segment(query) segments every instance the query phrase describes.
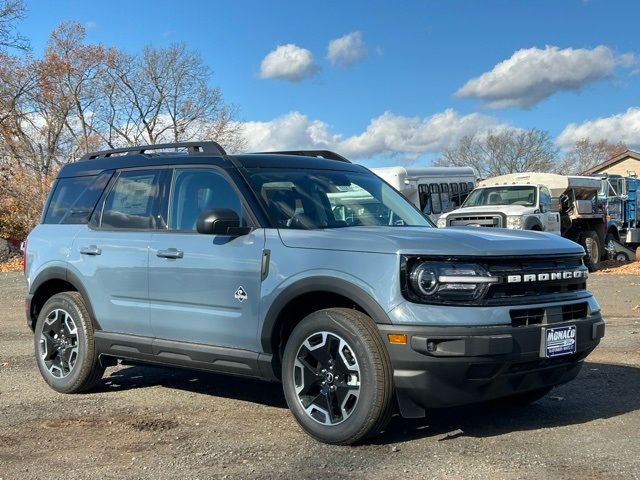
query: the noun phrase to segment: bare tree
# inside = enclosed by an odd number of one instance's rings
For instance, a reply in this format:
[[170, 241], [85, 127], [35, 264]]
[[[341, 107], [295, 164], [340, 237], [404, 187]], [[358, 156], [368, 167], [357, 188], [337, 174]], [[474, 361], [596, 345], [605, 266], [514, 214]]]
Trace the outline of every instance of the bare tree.
[[444, 151], [441, 158], [434, 163], [439, 166], [470, 166], [474, 168], [479, 176], [484, 178], [511, 173], [530, 171], [538, 171], [547, 172], [553, 170], [557, 154], [557, 150], [547, 132], [535, 129], [525, 131], [517, 129], [507, 129], [485, 134], [479, 134], [462, 138], [456, 145]]
[[25, 8], [23, 0], [0, 0], [0, 49], [5, 50], [11, 48], [25, 51], [29, 49], [29, 42], [17, 31], [16, 26], [19, 20], [23, 19], [25, 15]]
[[237, 109], [224, 101], [220, 89], [211, 86], [212, 73], [198, 54], [179, 44], [164, 48], [145, 48], [141, 53], [131, 54], [86, 42], [84, 27], [74, 22], [63, 22], [50, 36], [44, 55], [41, 59], [9, 54], [2, 50], [2, 6], [21, 7], [21, 3], [0, 0], [0, 235], [18, 235], [26, 233], [37, 220], [37, 215], [53, 177], [60, 166], [91, 150], [129, 145], [201, 139], [216, 140], [232, 152], [243, 147], [242, 125], [236, 120]]
[[103, 110], [103, 117], [106, 124], [104, 141], [110, 145], [172, 142], [198, 139], [214, 139], [231, 150], [239, 150], [243, 142], [239, 125], [236, 120], [237, 110], [224, 102], [220, 89], [209, 85], [212, 75], [211, 70], [205, 65], [197, 52], [190, 51], [182, 44], [175, 44], [165, 48], [146, 47], [140, 55], [131, 55], [120, 53], [111, 57], [107, 74], [110, 80], [105, 84], [106, 106]]
[[593, 141], [585, 138], [577, 141], [572, 149], [565, 155], [560, 164], [560, 171], [570, 174], [579, 174], [603, 162], [628, 150], [628, 146], [621, 142], [615, 143], [611, 143], [605, 140]]

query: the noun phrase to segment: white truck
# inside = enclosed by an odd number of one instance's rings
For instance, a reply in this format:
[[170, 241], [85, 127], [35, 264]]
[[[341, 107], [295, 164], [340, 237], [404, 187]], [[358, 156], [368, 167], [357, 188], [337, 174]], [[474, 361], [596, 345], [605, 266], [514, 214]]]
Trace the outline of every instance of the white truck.
[[470, 167], [409, 167], [396, 166], [390, 167], [373, 168], [372, 171], [396, 189], [433, 221], [437, 221], [438, 217], [442, 214], [460, 206], [476, 185], [476, 175], [474, 169]]
[[587, 253], [584, 261], [591, 270], [595, 269], [605, 254], [604, 243], [606, 229], [605, 216], [597, 201], [597, 196], [602, 182], [597, 178], [581, 176], [568, 176], [545, 173], [516, 173], [490, 178], [479, 183], [478, 187], [469, 194], [462, 207], [441, 216], [437, 221], [438, 227], [465, 226], [488, 227], [543, 231], [561, 235], [581, 244]]

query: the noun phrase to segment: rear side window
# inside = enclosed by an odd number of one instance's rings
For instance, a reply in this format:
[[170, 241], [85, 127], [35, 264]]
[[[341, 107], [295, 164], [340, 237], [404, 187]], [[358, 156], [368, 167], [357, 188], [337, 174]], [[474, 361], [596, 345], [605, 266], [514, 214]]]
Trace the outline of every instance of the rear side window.
[[112, 175], [112, 172], [106, 172], [97, 176], [90, 176], [67, 178], [62, 178], [57, 181], [43, 221], [46, 224], [87, 224], [98, 200]]
[[159, 178], [162, 170], [147, 170], [125, 171], [120, 174], [104, 202], [99, 227], [109, 229], [131, 229], [141, 230], [157, 228], [154, 213], [157, 206], [158, 200]]

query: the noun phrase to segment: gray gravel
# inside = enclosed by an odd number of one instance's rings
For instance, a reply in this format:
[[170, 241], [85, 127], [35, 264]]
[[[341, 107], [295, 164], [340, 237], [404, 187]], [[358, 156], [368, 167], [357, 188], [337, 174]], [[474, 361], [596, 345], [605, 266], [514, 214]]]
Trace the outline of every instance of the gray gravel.
[[479, 407], [434, 412], [430, 418], [413, 421], [394, 418], [385, 433], [366, 446], [334, 447], [319, 444], [302, 433], [289, 414], [279, 385], [191, 371], [124, 365], [109, 369], [99, 389], [83, 395], [60, 395], [49, 389], [41, 379], [33, 359], [32, 335], [25, 325], [23, 310], [24, 281], [21, 274], [0, 274], [0, 479], [61, 478], [332, 478], [567, 478], [640, 478], [640, 311], [632, 308], [640, 302], [640, 277], [594, 276], [589, 282], [601, 303], [608, 322], [606, 339], [589, 358], [577, 381], [558, 388], [540, 402], [519, 410]]

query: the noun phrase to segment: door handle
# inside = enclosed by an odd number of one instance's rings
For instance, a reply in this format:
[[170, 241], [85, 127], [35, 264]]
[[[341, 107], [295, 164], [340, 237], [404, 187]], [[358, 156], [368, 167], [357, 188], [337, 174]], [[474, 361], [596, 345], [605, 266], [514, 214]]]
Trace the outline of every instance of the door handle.
[[101, 249], [94, 245], [89, 245], [91, 246], [84, 247], [80, 249], [80, 254], [85, 255], [90, 255], [92, 256], [101, 255]]
[[171, 259], [178, 259], [183, 258], [184, 254], [183, 251], [178, 250], [175, 248], [168, 248], [170, 249], [162, 250], [158, 250], [156, 254], [158, 256], [156, 257]]

